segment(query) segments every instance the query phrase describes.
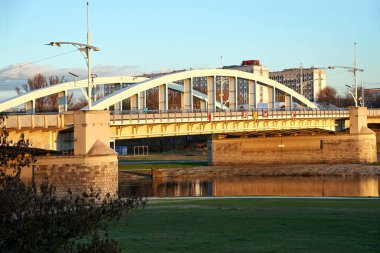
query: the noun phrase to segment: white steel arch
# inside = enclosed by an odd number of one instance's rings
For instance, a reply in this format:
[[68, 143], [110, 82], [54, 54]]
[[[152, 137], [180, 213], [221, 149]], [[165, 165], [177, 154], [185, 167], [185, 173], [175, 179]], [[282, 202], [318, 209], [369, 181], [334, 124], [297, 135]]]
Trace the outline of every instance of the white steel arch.
[[[5, 100], [0, 103], [0, 112], [2, 112], [25, 103], [36, 100], [36, 99], [50, 95], [75, 89], [87, 87], [88, 83], [86, 78], [85, 80], [81, 80], [63, 83], [45, 87], [43, 88], [34, 90]], [[105, 77], [93, 78], [94, 85], [104, 84], [119, 83], [135, 83], [144, 81], [148, 79], [144, 77], [120, 76], [116, 76], [114, 77]]]
[[[270, 94], [273, 104], [275, 100], [275, 89], [279, 90], [285, 93], [290, 98], [290, 102], [294, 98], [305, 105], [310, 108], [317, 109], [317, 106], [306, 98], [295, 91], [271, 79], [255, 74], [236, 70], [218, 69], [206, 69], [202, 70], [191, 70], [169, 74], [155, 78], [146, 80], [124, 88], [113, 93], [94, 102], [91, 109], [94, 110], [100, 110], [107, 109], [116, 103], [152, 88], [159, 87], [164, 87], [163, 90], [167, 89], [167, 84], [174, 83], [175, 81], [184, 80], [184, 93], [189, 95], [189, 98], [193, 97], [194, 91], [191, 84], [194, 77], [207, 77], [208, 95], [208, 109], [211, 110], [216, 108], [216, 76], [222, 76], [232, 78], [235, 80], [235, 92], [236, 88], [237, 78], [245, 79], [252, 83], [252, 90], [249, 92], [252, 93], [252, 100], [256, 100], [257, 91], [256, 90], [257, 85], [263, 85], [268, 87], [272, 90]], [[191, 102], [187, 101], [187, 107], [192, 106]], [[254, 101], [255, 105], [257, 105], [257, 101]]]
[[[62, 83], [38, 89], [8, 99], [0, 103], [0, 112], [5, 111], [19, 105], [33, 101], [39, 98], [62, 92], [66, 92], [70, 90], [81, 88], [86, 88], [88, 84], [87, 79], [83, 80]], [[104, 84], [121, 83], [137, 83], [150, 79], [145, 77], [119, 76], [112, 77], [106, 77], [94, 78], [94, 85]], [[172, 84], [168, 84], [168, 88], [181, 92], [184, 92], [184, 87], [174, 83], [170, 83]], [[208, 98], [207, 95], [197, 91], [194, 91], [193, 95], [207, 102]], [[221, 108], [221, 104], [217, 102], [217, 107]]]

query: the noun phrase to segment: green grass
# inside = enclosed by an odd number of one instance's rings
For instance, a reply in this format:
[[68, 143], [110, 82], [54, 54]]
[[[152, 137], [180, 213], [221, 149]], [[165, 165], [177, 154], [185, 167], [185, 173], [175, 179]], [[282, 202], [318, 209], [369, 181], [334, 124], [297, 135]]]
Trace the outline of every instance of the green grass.
[[207, 165], [207, 162], [194, 163], [190, 162], [192, 163], [184, 163], [178, 164], [172, 163], [154, 164], [156, 163], [148, 164], [119, 164], [119, 170], [145, 170], [154, 168], [155, 169], [159, 169], [182, 168], [187, 168], [199, 166], [203, 166]]
[[379, 252], [380, 246], [380, 200], [352, 199], [348, 200], [340, 199], [217, 199], [213, 200], [160, 200], [150, 201], [145, 209], [132, 210], [128, 219], [128, 225], [121, 221], [110, 231], [113, 238], [117, 239], [124, 252]]

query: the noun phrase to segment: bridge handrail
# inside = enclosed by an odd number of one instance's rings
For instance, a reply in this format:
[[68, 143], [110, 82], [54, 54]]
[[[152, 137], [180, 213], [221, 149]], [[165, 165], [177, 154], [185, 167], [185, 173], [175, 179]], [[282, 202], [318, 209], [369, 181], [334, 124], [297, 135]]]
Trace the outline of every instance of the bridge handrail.
[[380, 109], [367, 109], [367, 117], [380, 117]]
[[348, 110], [293, 110], [289, 111], [279, 110], [236, 110], [238, 111], [224, 110], [211, 111], [205, 110], [168, 110], [164, 111], [160, 110], [132, 110], [111, 112], [110, 120], [113, 125], [118, 123], [125, 124], [143, 123], [148, 123], [149, 120], [154, 122], [158, 121], [164, 123], [162, 120], [168, 120], [166, 121], [174, 120], [174, 122], [181, 121], [179, 122], [186, 121], [211, 121], [234, 120], [241, 120], [286, 119], [309, 118], [325, 118], [330, 117], [347, 118], [349, 115]]
[[[191, 111], [187, 110], [170, 109], [165, 111], [159, 110], [135, 110], [110, 112], [110, 123], [114, 125], [117, 124], [133, 124], [156, 123], [181, 122], [201, 122], [212, 121], [235, 120], [255, 120], [278, 119], [332, 118], [330, 117], [341, 118], [349, 118], [348, 110], [268, 110], [264, 109], [238, 110], [234, 111], [230, 110], [215, 110], [217, 111], [195, 109]], [[26, 114], [10, 114], [6, 120], [5, 125], [10, 128], [46, 128], [50, 127], [63, 128], [67, 127], [73, 124], [73, 112], [66, 112], [64, 113], [48, 113]], [[380, 116], [380, 110], [376, 111], [369, 111], [369, 115], [376, 115]]]

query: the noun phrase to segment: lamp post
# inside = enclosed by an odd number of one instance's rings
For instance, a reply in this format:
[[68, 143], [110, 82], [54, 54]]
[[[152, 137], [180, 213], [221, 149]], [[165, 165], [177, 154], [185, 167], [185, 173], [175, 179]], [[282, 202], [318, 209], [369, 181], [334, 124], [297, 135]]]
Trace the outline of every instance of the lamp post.
[[[357, 72], [362, 72], [365, 70], [356, 67], [356, 41], [354, 44], [354, 65], [353, 67], [341, 66], [331, 66], [327, 68], [329, 69], [342, 68], [347, 70], [348, 71], [353, 73], [354, 77], [354, 90], [353, 94], [352, 92], [349, 93], [353, 96], [355, 103], [355, 107], [358, 107], [358, 102], [357, 85]], [[350, 87], [349, 85], [348, 87]]]
[[64, 44], [72, 45], [78, 49], [82, 54], [87, 64], [88, 74], [88, 85], [87, 96], [86, 96], [88, 103], [88, 110], [91, 110], [91, 106], [92, 102], [91, 97], [92, 88], [92, 84], [90, 80], [91, 76], [91, 53], [90, 55], [91, 50], [96, 51], [100, 51], [100, 48], [93, 46], [90, 45], [90, 41], [89, 20], [89, 4], [87, 1], [87, 44], [85, 44], [74, 42], [51, 42], [47, 45], [53, 46], [57, 46], [66, 45]]

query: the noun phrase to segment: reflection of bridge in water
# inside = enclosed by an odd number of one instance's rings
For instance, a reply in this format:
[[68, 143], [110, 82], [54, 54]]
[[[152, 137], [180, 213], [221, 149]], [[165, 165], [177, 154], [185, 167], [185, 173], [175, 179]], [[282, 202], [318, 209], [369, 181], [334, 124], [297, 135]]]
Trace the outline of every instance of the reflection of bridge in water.
[[225, 178], [225, 177], [206, 179], [154, 178], [151, 185], [151, 196], [163, 197], [168, 196], [172, 197], [177, 196], [344, 196], [379, 197], [380, 191], [380, 177], [376, 176], [364, 176], [336, 177], [331, 177], [231, 177]]

